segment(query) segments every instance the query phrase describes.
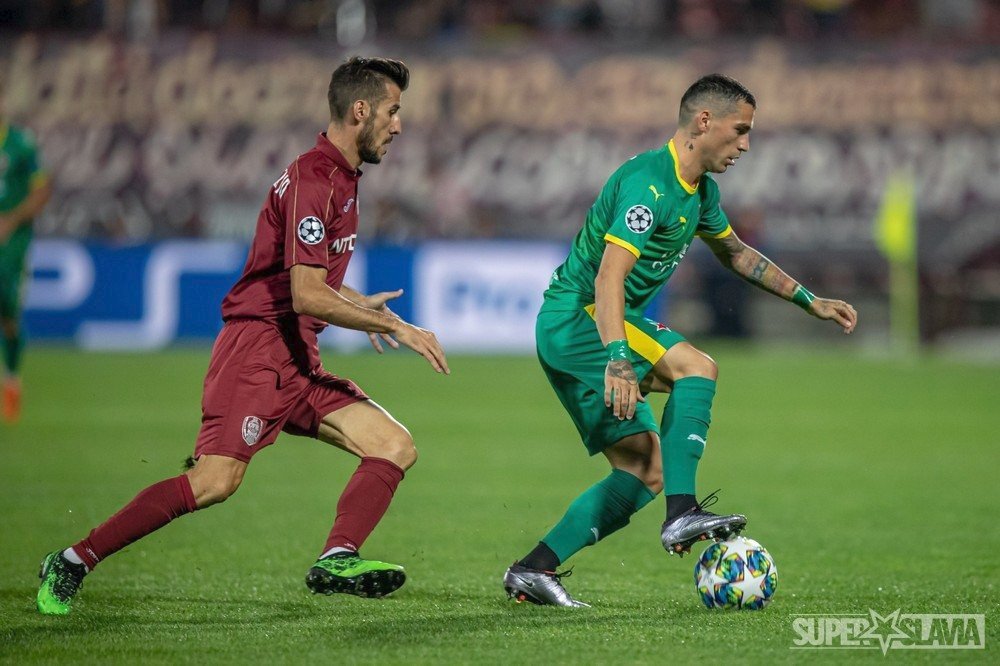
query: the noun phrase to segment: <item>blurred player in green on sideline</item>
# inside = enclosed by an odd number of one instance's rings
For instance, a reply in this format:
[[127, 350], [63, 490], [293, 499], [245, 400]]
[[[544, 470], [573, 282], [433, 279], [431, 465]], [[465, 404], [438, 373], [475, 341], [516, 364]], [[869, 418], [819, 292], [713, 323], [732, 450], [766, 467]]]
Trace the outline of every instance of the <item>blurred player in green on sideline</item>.
[[29, 131], [8, 124], [5, 117], [4, 90], [0, 81], [0, 327], [4, 368], [2, 413], [3, 421], [15, 422], [20, 416], [21, 388], [18, 372], [23, 352], [24, 338], [20, 323], [22, 299], [28, 249], [33, 235], [33, 220], [41, 211], [49, 200], [52, 190], [50, 179], [40, 166], [34, 139]]

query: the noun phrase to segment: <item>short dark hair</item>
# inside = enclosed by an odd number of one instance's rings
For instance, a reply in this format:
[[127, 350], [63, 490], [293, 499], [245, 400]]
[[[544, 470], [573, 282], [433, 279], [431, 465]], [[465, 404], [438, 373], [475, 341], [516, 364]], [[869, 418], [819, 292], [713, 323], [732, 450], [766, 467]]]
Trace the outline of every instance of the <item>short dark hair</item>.
[[725, 116], [732, 112], [740, 102], [746, 102], [756, 110], [756, 101], [753, 95], [744, 85], [732, 78], [721, 74], [711, 74], [702, 77], [690, 86], [684, 94], [681, 100], [679, 112], [679, 125], [687, 125], [699, 110], [706, 107]]
[[332, 75], [328, 91], [328, 100], [332, 119], [343, 120], [346, 116], [349, 108], [356, 100], [363, 99], [375, 106], [385, 97], [385, 84], [390, 81], [398, 86], [402, 92], [409, 86], [409, 71], [406, 65], [401, 61], [378, 57], [366, 58], [355, 56], [338, 66]]

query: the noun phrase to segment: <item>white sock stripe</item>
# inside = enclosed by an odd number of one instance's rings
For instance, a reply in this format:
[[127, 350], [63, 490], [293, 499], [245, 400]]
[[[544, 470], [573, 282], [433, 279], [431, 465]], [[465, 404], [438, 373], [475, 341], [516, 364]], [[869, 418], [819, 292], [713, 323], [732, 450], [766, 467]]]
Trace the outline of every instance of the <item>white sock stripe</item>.
[[[64, 550], [62, 554], [64, 558], [72, 563], [77, 564], [85, 564], [83, 561], [72, 547], [71, 547]], [[87, 567], [87, 571], [89, 572], [89, 567]]]
[[323, 559], [332, 555], [340, 553], [355, 553], [356, 551], [343, 547], [335, 547], [328, 550], [321, 555], [320, 559]]

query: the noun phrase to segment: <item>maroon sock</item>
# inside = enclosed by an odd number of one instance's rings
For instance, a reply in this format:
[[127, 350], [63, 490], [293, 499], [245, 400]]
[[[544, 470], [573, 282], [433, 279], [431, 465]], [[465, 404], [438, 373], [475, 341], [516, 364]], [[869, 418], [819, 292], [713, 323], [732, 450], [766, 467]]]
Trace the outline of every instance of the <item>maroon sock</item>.
[[338, 547], [357, 551], [374, 529], [386, 511], [397, 487], [404, 475], [403, 469], [388, 460], [370, 457], [365, 457], [349, 481], [337, 504], [337, 516], [323, 552]]
[[101, 560], [168, 523], [173, 519], [196, 510], [196, 504], [190, 482], [185, 474], [156, 483], [140, 492], [132, 501], [103, 523], [91, 531], [87, 537], [72, 547], [89, 569], [93, 570]]

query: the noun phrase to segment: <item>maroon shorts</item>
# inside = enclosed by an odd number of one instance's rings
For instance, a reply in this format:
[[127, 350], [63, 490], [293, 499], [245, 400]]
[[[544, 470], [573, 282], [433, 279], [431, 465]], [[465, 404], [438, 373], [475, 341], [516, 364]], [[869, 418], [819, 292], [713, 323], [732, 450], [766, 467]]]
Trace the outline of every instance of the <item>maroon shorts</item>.
[[247, 462], [261, 449], [273, 443], [281, 431], [315, 437], [323, 416], [369, 398], [353, 381], [324, 372], [305, 375], [294, 359], [278, 328], [263, 321], [241, 320], [225, 324], [215, 343], [204, 385], [202, 424], [195, 447], [195, 458], [205, 454], [226, 456]]

